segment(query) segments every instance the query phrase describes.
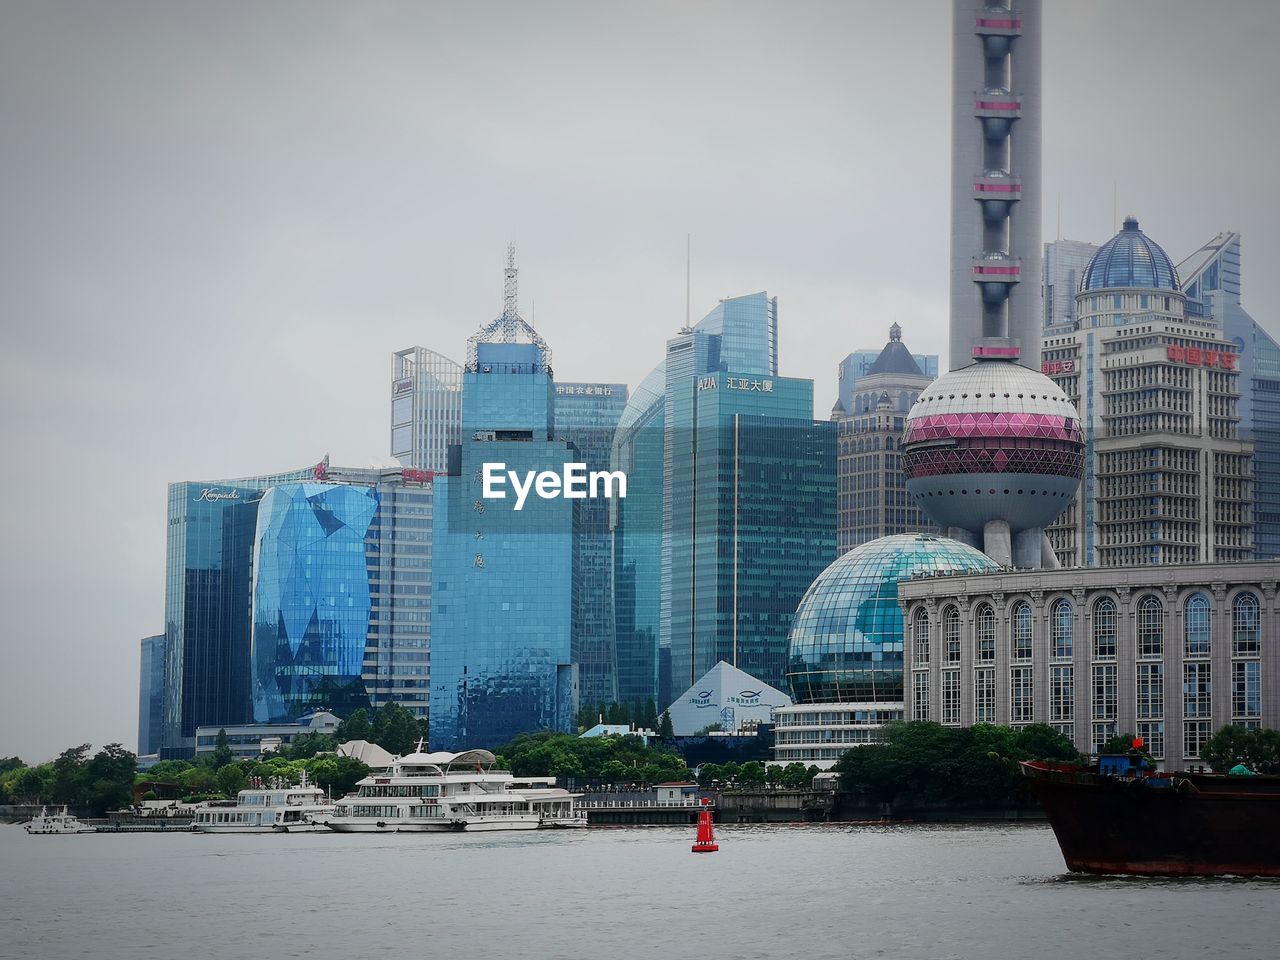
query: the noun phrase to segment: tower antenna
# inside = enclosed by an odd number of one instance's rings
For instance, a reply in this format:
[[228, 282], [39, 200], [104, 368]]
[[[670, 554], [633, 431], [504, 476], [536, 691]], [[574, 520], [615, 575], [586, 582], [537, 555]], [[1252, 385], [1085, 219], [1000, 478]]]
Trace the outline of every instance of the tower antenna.
[[687, 232], [686, 239], [686, 318], [685, 329], [691, 329], [691, 234]]

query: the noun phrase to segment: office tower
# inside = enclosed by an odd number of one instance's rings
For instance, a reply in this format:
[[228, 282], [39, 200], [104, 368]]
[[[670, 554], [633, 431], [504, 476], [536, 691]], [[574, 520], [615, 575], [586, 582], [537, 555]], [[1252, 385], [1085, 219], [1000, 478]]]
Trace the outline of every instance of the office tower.
[[1069, 240], [1059, 240], [1043, 244], [1043, 279], [1042, 294], [1044, 327], [1075, 322], [1076, 297], [1084, 271], [1099, 247], [1091, 243]]
[[1225, 232], [1217, 235], [1178, 265], [1189, 312], [1196, 310], [1221, 324], [1224, 337], [1239, 346], [1240, 389], [1239, 410], [1242, 437], [1253, 441], [1254, 507], [1254, 553], [1258, 559], [1280, 557], [1280, 345], [1241, 305], [1241, 239], [1239, 233]]
[[[762, 292], [723, 300], [695, 325], [681, 329], [667, 344], [665, 361], [663, 519], [659, 669], [659, 702], [668, 702], [673, 692], [669, 674], [664, 667], [670, 655], [672, 611], [672, 460], [678, 426], [673, 414], [674, 397], [695, 379], [712, 372], [733, 370], [738, 373], [776, 376], [778, 367], [778, 329], [777, 300]], [[688, 684], [680, 682], [677, 689], [683, 689]]]
[[174, 757], [188, 756], [193, 750], [197, 726], [240, 724], [249, 719], [249, 638], [252, 546], [260, 495], [272, 485], [311, 478], [314, 467], [298, 471], [226, 481], [188, 481], [168, 485], [165, 608], [165, 716], [161, 752]]
[[1084, 444], [1084, 483], [1072, 503], [1047, 531], [1055, 553], [1064, 566], [1116, 566], [1249, 560], [1253, 551], [1253, 445], [1239, 437], [1239, 349], [1223, 335], [1221, 324], [1187, 305], [1176, 270], [1164, 250], [1140, 230], [1137, 220], [1129, 216], [1117, 235], [1101, 247], [1085, 269], [1077, 299], [1077, 321], [1045, 330], [1043, 370], [1065, 392], [1080, 413]]
[[[612, 583], [613, 546], [610, 531], [610, 499], [588, 498], [574, 501], [574, 591], [572, 605], [572, 630], [578, 655], [581, 702], [588, 704], [607, 704], [619, 700]], [[628, 393], [626, 384], [556, 382], [554, 389], [554, 417], [556, 438], [571, 444], [587, 471], [608, 471], [615, 430], [627, 403]]]
[[144, 638], [140, 642], [140, 678], [138, 740], [137, 752], [139, 756], [158, 754], [162, 743], [162, 731], [164, 719], [165, 659], [165, 636], [163, 634]]
[[[838, 366], [838, 396], [832, 410], [833, 417], [842, 411], [849, 412], [854, 409], [853, 396], [855, 382], [869, 374], [883, 352], [882, 348], [855, 351], [844, 358]], [[935, 379], [939, 373], [939, 357], [935, 354], [909, 354], [921, 374], [931, 380]]]
[[[393, 701], [422, 720], [428, 716], [431, 619], [432, 507], [434, 490], [429, 472], [408, 468], [377, 471], [378, 508], [365, 539], [371, 592], [370, 619], [362, 673], [365, 689], [375, 710]], [[355, 471], [343, 470], [338, 478], [352, 477]]]
[[266, 491], [259, 504], [254, 542], [251, 653], [251, 689], [252, 721], [263, 724], [288, 722], [323, 706], [343, 717], [370, 705], [362, 677], [372, 602], [364, 541], [379, 505], [375, 488], [312, 482], [279, 485]]
[[459, 443], [460, 435], [462, 366], [438, 353], [419, 346], [399, 351], [394, 355], [391, 406], [391, 454], [407, 467], [445, 473], [449, 445]]
[[571, 729], [578, 706], [577, 662], [572, 637], [573, 555], [573, 501], [562, 497], [547, 499], [532, 493], [517, 511], [515, 495], [508, 487], [505, 499], [484, 498], [484, 464], [499, 464], [523, 477], [530, 471], [561, 471], [565, 463], [576, 461], [571, 445], [555, 438], [553, 381], [550, 350], [538, 334], [517, 313], [514, 250], [509, 251], [503, 314], [470, 338], [463, 384], [461, 453], [447, 477], [437, 478], [433, 509], [431, 715], [431, 746], [445, 750], [503, 745], [521, 732]]
[[953, 0], [953, 18], [950, 365], [954, 370], [971, 363], [973, 346], [986, 337], [1012, 338], [1020, 346], [1020, 363], [1037, 370], [1042, 314], [1040, 303], [1041, 197], [1041, 0], [994, 1]]
[[659, 640], [661, 632], [665, 406], [666, 363], [660, 363], [632, 393], [615, 429], [610, 467], [624, 472], [628, 478], [628, 497], [612, 502], [611, 527], [614, 547], [614, 579], [613, 584], [618, 700], [626, 704], [651, 700], [664, 705], [659, 686]]
[[681, 691], [722, 660], [776, 687], [784, 682], [788, 631], [797, 603], [815, 576], [835, 557], [835, 424], [812, 421], [812, 381], [718, 370], [672, 386], [672, 435], [671, 614], [671, 683]]
[[901, 467], [900, 446], [907, 414], [922, 389], [935, 379], [922, 371], [901, 339], [901, 327], [895, 323], [890, 326], [889, 341], [863, 375], [848, 384], [841, 380], [841, 397], [831, 415], [837, 426], [838, 548], [841, 554], [862, 543], [887, 535], [920, 532], [937, 532], [937, 528], [908, 495]]

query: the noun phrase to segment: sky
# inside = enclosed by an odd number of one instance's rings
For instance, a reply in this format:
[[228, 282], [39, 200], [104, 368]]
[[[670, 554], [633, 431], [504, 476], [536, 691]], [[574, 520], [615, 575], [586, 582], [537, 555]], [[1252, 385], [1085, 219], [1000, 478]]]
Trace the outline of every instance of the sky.
[[[814, 379], [818, 416], [835, 400], [837, 362], [851, 350], [882, 346], [894, 321], [914, 352], [945, 352], [949, 199], [950, 5], [942, 2], [354, 3], [160, 3], [0, 0], [0, 447], [10, 466], [0, 475], [0, 753], [38, 762], [77, 742], [137, 744], [138, 638], [163, 631], [166, 483], [290, 470], [320, 460], [357, 466], [388, 457], [391, 354], [417, 343], [463, 361], [466, 336], [500, 312], [506, 243], [518, 244], [521, 308], [552, 346], [558, 379], [639, 383], [685, 317], [686, 235], [692, 235], [691, 303], [695, 320], [722, 298], [765, 289], [779, 300], [781, 374]], [[1104, 241], [1128, 212], [1178, 261], [1222, 229], [1243, 233], [1245, 308], [1280, 335], [1280, 207], [1274, 177], [1278, 130], [1280, 3], [1171, 0], [1047, 0], [1044, 21], [1044, 238]]]

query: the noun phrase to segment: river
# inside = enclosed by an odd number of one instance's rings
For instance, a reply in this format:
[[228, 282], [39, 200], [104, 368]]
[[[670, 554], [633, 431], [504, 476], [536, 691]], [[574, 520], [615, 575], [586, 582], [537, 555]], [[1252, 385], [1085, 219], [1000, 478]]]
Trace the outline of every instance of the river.
[[691, 828], [629, 828], [472, 835], [106, 835], [33, 837], [14, 826], [0, 826], [0, 957], [48, 960], [371, 958], [462, 960], [477, 958], [799, 958], [1035, 958], [1249, 958], [1274, 956], [1280, 937], [1280, 881], [1079, 878], [1067, 874], [1050, 830], [1042, 824], [965, 826], [796, 825], [719, 827], [720, 853], [690, 854]]

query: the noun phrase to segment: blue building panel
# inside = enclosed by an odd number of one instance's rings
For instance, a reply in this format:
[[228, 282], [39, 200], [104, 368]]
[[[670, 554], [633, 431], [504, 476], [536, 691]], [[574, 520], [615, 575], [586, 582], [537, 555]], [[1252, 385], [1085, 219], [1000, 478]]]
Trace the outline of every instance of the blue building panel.
[[366, 556], [366, 536], [379, 505], [376, 488], [343, 484], [285, 484], [268, 490], [259, 504], [254, 549], [251, 703], [254, 723], [284, 723], [324, 706], [344, 717], [370, 703], [362, 680], [371, 609], [369, 562]]

